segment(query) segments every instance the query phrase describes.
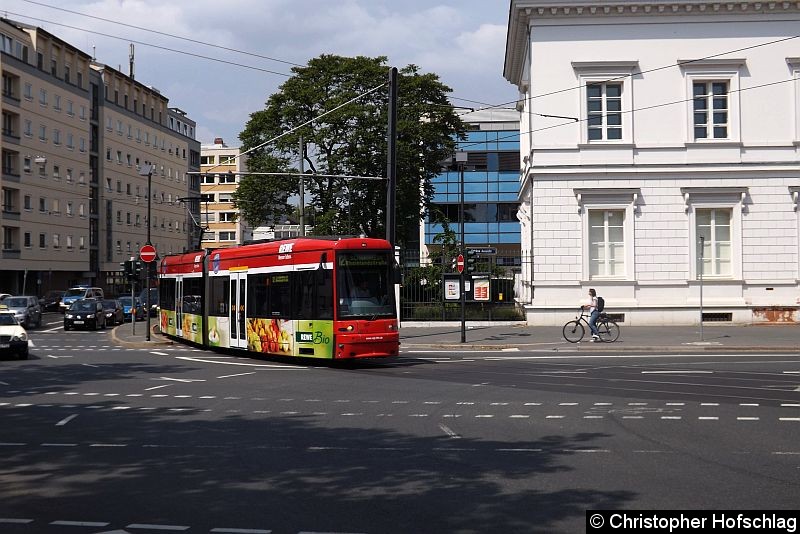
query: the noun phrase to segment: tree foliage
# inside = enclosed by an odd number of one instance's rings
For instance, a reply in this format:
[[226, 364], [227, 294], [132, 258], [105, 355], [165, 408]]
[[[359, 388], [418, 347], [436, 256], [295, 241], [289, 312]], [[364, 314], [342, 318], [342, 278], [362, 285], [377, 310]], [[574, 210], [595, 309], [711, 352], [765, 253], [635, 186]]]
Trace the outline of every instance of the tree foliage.
[[[294, 73], [267, 101], [265, 109], [253, 113], [240, 136], [244, 150], [260, 147], [249, 154], [248, 169], [252, 171], [297, 170], [300, 159], [299, 137], [303, 138], [316, 171], [305, 180], [306, 203], [314, 207], [314, 233], [318, 235], [342, 235], [363, 233], [373, 237], [385, 237], [386, 181], [317, 176], [330, 175], [385, 177], [387, 165], [388, 68], [385, 57], [347, 57], [324, 55], [309, 61], [308, 66], [292, 68]], [[450, 157], [455, 149], [455, 136], [462, 136], [464, 126], [446, 99], [450, 89], [434, 74], [422, 74], [414, 64], [401, 69], [398, 76], [397, 237], [400, 245], [417, 235], [422, 211], [426, 210], [433, 191], [431, 179], [440, 172], [441, 161]], [[234, 198], [243, 218], [251, 225], [272, 221], [291, 212], [286, 200], [298, 192], [299, 178], [252, 176], [243, 180]], [[339, 106], [378, 87], [378, 89], [333, 112]], [[311, 123], [290, 133], [285, 133], [313, 119]]]

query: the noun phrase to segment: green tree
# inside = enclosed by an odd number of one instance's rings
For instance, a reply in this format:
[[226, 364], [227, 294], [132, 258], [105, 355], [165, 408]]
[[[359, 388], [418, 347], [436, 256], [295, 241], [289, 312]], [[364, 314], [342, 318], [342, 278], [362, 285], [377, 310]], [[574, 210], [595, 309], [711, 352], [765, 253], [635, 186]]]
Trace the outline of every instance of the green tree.
[[[385, 57], [347, 57], [324, 55], [310, 60], [306, 67], [293, 67], [294, 74], [267, 100], [265, 109], [253, 113], [240, 136], [245, 151], [258, 146], [314, 118], [312, 123], [252, 151], [247, 165], [251, 171], [296, 169], [300, 160], [299, 137], [304, 139], [317, 172], [306, 179], [306, 202], [315, 208], [314, 234], [364, 234], [374, 237], [385, 237], [386, 182], [324, 177], [317, 175], [339, 175], [385, 177], [387, 156], [388, 67]], [[419, 218], [427, 211], [433, 190], [431, 179], [440, 172], [440, 163], [455, 151], [455, 136], [463, 136], [464, 126], [446, 99], [450, 89], [440, 82], [437, 75], [420, 73], [416, 66], [410, 65], [400, 69], [398, 78], [397, 239], [400, 246], [418, 234]], [[297, 192], [298, 178], [255, 176], [241, 182], [248, 182], [248, 188], [240, 187], [234, 198], [245, 220], [254, 225], [292, 211], [285, 201]], [[327, 115], [322, 115], [377, 87], [375, 91]]]

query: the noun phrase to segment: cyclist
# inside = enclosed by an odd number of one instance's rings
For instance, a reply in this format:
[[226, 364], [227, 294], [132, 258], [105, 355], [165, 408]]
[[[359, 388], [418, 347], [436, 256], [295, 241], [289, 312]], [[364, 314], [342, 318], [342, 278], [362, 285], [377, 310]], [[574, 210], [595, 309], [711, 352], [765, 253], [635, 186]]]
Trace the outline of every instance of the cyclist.
[[581, 306], [582, 309], [586, 309], [589, 311], [590, 317], [588, 322], [592, 336], [591, 341], [594, 342], [599, 341], [599, 337], [596, 322], [601, 312], [597, 308], [598, 306], [596, 292], [594, 288], [589, 288], [589, 295], [590, 298], [589, 303]]

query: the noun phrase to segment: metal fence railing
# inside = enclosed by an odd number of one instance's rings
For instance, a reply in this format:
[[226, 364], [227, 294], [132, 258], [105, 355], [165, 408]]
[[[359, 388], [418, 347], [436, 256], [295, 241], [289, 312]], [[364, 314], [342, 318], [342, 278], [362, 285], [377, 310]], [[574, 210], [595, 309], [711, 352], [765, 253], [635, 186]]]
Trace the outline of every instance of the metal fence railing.
[[[529, 303], [531, 295], [530, 287], [523, 275], [530, 272], [531, 259], [529, 254], [497, 252], [494, 248], [479, 249], [489, 253], [476, 254], [466, 266], [465, 278], [466, 294], [465, 318], [469, 320], [496, 321], [524, 320], [523, 305]], [[401, 320], [412, 321], [451, 321], [460, 319], [459, 278], [454, 257], [435, 253], [422, 258], [415, 252], [401, 254], [400, 262], [402, 275], [400, 299]]]

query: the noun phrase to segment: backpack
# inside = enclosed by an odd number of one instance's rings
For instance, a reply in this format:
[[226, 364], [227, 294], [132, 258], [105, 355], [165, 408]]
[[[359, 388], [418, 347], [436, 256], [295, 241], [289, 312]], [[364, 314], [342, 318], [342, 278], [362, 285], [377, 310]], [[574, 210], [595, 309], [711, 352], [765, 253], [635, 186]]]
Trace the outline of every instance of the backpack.
[[604, 309], [604, 298], [600, 296], [596, 297], [597, 302], [596, 309], [598, 312], [602, 312]]

